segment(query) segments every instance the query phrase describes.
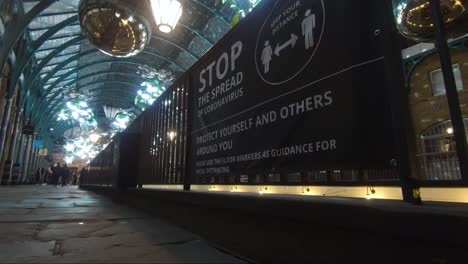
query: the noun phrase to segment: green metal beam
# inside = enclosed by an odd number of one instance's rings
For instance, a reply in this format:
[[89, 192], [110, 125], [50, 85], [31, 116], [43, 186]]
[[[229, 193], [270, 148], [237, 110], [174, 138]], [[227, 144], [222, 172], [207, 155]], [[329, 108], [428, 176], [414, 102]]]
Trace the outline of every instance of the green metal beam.
[[[134, 108], [135, 106], [132, 102], [132, 100], [130, 101], [129, 102], [128, 97], [116, 97], [111, 99], [111, 101], [123, 105], [122, 108]], [[109, 102], [109, 98], [107, 97], [96, 97], [96, 99], [92, 101], [89, 102], [90, 105], [97, 106], [100, 104], [102, 104], [101, 105]], [[110, 94], [108, 96], [112, 95], [114, 94]]]
[[[142, 79], [147, 81], [152, 79], [146, 78], [144, 78], [139, 75], [131, 73], [126, 73], [120, 72], [113, 70], [107, 70], [105, 71], [95, 72], [78, 77], [80, 78], [75, 78], [69, 82], [63, 85], [64, 86], [66, 87], [72, 85], [72, 84], [85, 79], [91, 77], [97, 76], [103, 74], [118, 74], [129, 75], [134, 77], [138, 77]], [[75, 71], [74, 69], [73, 73], [67, 75], [67, 76], [71, 75], [76, 72], [78, 72], [78, 71], [75, 66]], [[65, 77], [66, 73], [65, 74], [58, 76], [55, 77]], [[67, 81], [65, 80], [64, 80], [60, 82]]]
[[[152, 79], [148, 78], [145, 78], [137, 74], [133, 73], [129, 73], [121, 72], [113, 70], [106, 70], [104, 71], [94, 72], [92, 73], [80, 76], [76, 81], [77, 82], [81, 81], [90, 77], [93, 77], [104, 74], [123, 74], [123, 75], [135, 77], [140, 78], [147, 81]], [[68, 86], [72, 85], [73, 81], [67, 83], [63, 86]]]
[[28, 91], [31, 89], [31, 86], [34, 82], [39, 75], [40, 77], [40, 72], [43, 67], [45, 67], [48, 62], [61, 52], [70, 46], [80, 41], [84, 38], [83, 36], [79, 36], [65, 43], [49, 54], [43, 59], [42, 59], [40, 64], [33, 68], [33, 71], [30, 77], [27, 81], [25, 85], [25, 90]]
[[[36, 86], [39, 88], [45, 86], [49, 79], [53, 77], [55, 73], [59, 71], [60, 68], [65, 66], [69, 63], [76, 60], [79, 57], [84, 56], [96, 51], [95, 48], [93, 51], [89, 51], [75, 55], [56, 66], [53, 70], [48, 73], [45, 78], [41, 80], [41, 82]], [[157, 56], [177, 66], [183, 71], [185, 71], [185, 68], [178, 64], [174, 61], [156, 53], [155, 52], [143, 51], [143, 53], [147, 53], [151, 55]], [[79, 41], [76, 37], [75, 39], [71, 40], [65, 44], [61, 45], [60, 48], [62, 50], [69, 46], [70, 46], [74, 43], [71, 41]], [[48, 54], [51, 55], [41, 61], [41, 67], [47, 66], [46, 64], [49, 60], [53, 58], [53, 54]], [[58, 79], [54, 84], [49, 87], [45, 94], [47, 94], [59, 83]], [[40, 72], [36, 70], [33, 74], [33, 79], [32, 77], [31, 83], [36, 79]], [[35, 107], [37, 100], [34, 100], [32, 104], [33, 104], [32, 108], [36, 108]], [[58, 54], [59, 52], [54, 51], [54, 55]], [[115, 62], [113, 60], [107, 62]], [[78, 72], [81, 68], [77, 68]], [[60, 77], [60, 81], [64, 80]], [[177, 45], [174, 42], [173, 45]]]
[[[100, 95], [96, 95], [96, 97], [99, 96], [103, 95], [111, 97], [111, 99], [120, 98], [129, 99], [132, 103], [134, 98], [137, 94], [138, 93], [132, 93], [131, 90], [127, 90], [123, 88], [109, 87], [107, 89], [105, 86], [103, 91]], [[40, 118], [42, 119], [47, 115], [51, 114], [55, 112], [57, 107], [61, 107], [62, 105], [60, 104], [64, 104], [69, 100], [65, 100], [61, 93], [60, 96], [55, 100], [52, 103], [46, 110], [41, 113]]]
[[[62, 53], [55, 56], [54, 58], [59, 58], [72, 55], [76, 55], [76, 54], [80, 53], [80, 50], [76, 51], [66, 53]], [[55, 63], [48, 64], [45, 66], [49, 66], [60, 63], [59, 62]], [[41, 60], [45, 58], [46, 57], [39, 59], [37, 60], [39, 61], [43, 61]], [[55, 48], [54, 50], [56, 50]]]
[[3, 39], [2, 47], [0, 49], [0, 72], [3, 72], [3, 68], [9, 55], [12, 50], [14, 46], [23, 34], [30, 22], [38, 15], [44, 10], [54, 3], [59, 0], [43, 0], [38, 2], [38, 4], [33, 7], [26, 15], [14, 23], [15, 24], [9, 23], [7, 26]]
[[[137, 92], [132, 92], [132, 90], [130, 90], [124, 87], [111, 87], [107, 88], [102, 86], [99, 88], [97, 88], [93, 90], [100, 91], [104, 91], [99, 94], [93, 95], [95, 96], [99, 96], [103, 94], [109, 95], [113, 95], [112, 93], [108, 93], [106, 92], [113, 91], [121, 93], [123, 91], [126, 93], [120, 94], [121, 96], [116, 96], [119, 97], [123, 97], [128, 98], [126, 97], [130, 96], [132, 97], [128, 99], [132, 101], [137, 94]], [[62, 94], [60, 93], [52, 99], [52, 97], [50, 101], [52, 102], [56, 102], [51, 105], [50, 105], [44, 110], [40, 112], [39, 116], [36, 115], [36, 116], [35, 120], [39, 118], [39, 120], [42, 120], [42, 117], [54, 111], [56, 106], [58, 105], [57, 102], [64, 102], [66, 101], [62, 101], [63, 97], [63, 96], [58, 97], [60, 98], [54, 99], [58, 96]]]
[[[61, 35], [57, 35], [52, 37], [47, 40], [47, 41], [61, 39], [65, 38], [76, 37], [82, 35], [80, 31], [79, 33], [69, 34], [71, 33], [65, 33]], [[66, 27], [67, 27], [71, 25], [67, 25]]]
[[[133, 83], [122, 81], [117, 81], [109, 79], [107, 80], [99, 80], [96, 82], [92, 82], [81, 87], [81, 88], [89, 86], [96, 84], [103, 83], [119, 83], [137, 86]], [[35, 119], [40, 118], [40, 115], [43, 115], [48, 114], [51, 109], [50, 107], [45, 107], [47, 108], [42, 111], [38, 112], [35, 113], [33, 120], [37, 120]], [[52, 103], [57, 96], [61, 94], [61, 92], [56, 92], [53, 97], [49, 98], [47, 102]], [[104, 90], [103, 87], [100, 87], [99, 90]], [[132, 91], [127, 88], [124, 89], [127, 90]], [[59, 98], [63, 98], [63, 96], [59, 97]], [[112, 88], [116, 88], [118, 87], [114, 87]], [[99, 89], [94, 89], [97, 90]], [[135, 94], [136, 96], [136, 91]], [[39, 113], [39, 117], [38, 115]]]
[[[55, 81], [47, 90], [44, 94], [49, 94], [57, 85], [59, 83], [68, 76], [74, 73], [74, 71], [70, 71]], [[42, 112], [41, 109], [42, 109], [44, 104], [49, 104], [51, 100], [52, 100], [61, 92], [57, 92], [49, 99], [43, 100], [38, 106], [40, 110], [40, 111], [37, 112]], [[109, 61], [105, 60], [107, 61], [101, 61], [98, 63], [97, 62], [86, 64], [88, 65], [83, 65], [77, 68], [76, 71], [78, 71], [85, 68], [90, 67], [100, 63], [106, 63]], [[134, 64], [123, 59], [122, 63], [129, 63]], [[35, 107], [34, 106], [32, 110], [34, 110], [37, 108]], [[37, 114], [36, 112], [36, 114], [35, 117]], [[33, 120], [35, 119], [34, 117]]]
[[[57, 63], [51, 63], [44, 66], [49, 67], [60, 65], [59, 64], [62, 62], [55, 62]], [[64, 67], [59, 70], [59, 71], [62, 70], [71, 68], [75, 68], [79, 66], [78, 65], [74, 65], [72, 66]], [[52, 68], [52, 70], [42, 71], [41, 69], [40, 74], [40, 76], [46, 74], [47, 74], [51, 71], [53, 70]], [[75, 62], [79, 62], [77, 61], [72, 61], [71, 63]], [[75, 54], [80, 54], [78, 53], [72, 53]]]
[[[68, 67], [63, 67], [59, 70], [58, 70], [56, 74], [61, 71], [71, 69], [76, 69], [78, 67], [78, 63], [77, 65], [67, 66]], [[41, 70], [40, 75], [40, 76], [43, 75], [47, 74], [51, 71], [47, 71], [43, 72]], [[55, 78], [57, 77], [62, 75], [55, 75], [51, 78]], [[50, 84], [48, 81], [46, 84]], [[78, 54], [80, 53], [76, 53], [74, 54]], [[55, 65], [59, 65], [57, 64], [59, 63], [55, 64]], [[48, 64], [47, 67], [49, 66]]]
[[[28, 47], [28, 49], [23, 56], [22, 56], [16, 61], [11, 75], [9, 79], [9, 86], [7, 87], [14, 89], [18, 82], [20, 76], [24, 71], [27, 64], [31, 59], [36, 51], [44, 42], [55, 34], [68, 24], [78, 20], [78, 16], [74, 16], [67, 19], [50, 28], [48, 31], [41, 35], [37, 40], [33, 42], [31, 47]], [[21, 94], [25, 95], [28, 89]]]
[[[214, 8], [209, 6], [202, 2], [197, 0], [191, 0], [196, 3], [197, 3], [205, 8], [217, 16], [228, 25], [230, 24], [228, 19], [227, 19]], [[163, 38], [158, 38], [173, 45], [185, 52], [189, 54], [189, 56], [190, 56], [196, 60], [198, 59], [198, 56], [189, 51], [183, 47], [174, 43]], [[192, 31], [192, 32], [197, 35], [201, 37], [207, 41], [212, 45], [212, 41], [199, 32], [191, 28], [188, 29]], [[51, 78], [53, 77], [53, 76], [56, 72], [55, 73], [51, 75], [50, 72], [46, 77], [47, 81]], [[49, 93], [52, 89], [48, 89]], [[42, 82], [40, 83], [45, 84], [46, 82]], [[61, 78], [62, 81], [65, 78]], [[52, 84], [51, 86], [48, 88], [52, 88]], [[92, 83], [88, 84], [86, 85], [92, 85], [90, 84]], [[185, 28], [188, 28], [186, 25]], [[178, 68], [182, 68], [184, 67], [180, 67]], [[72, 81], [73, 82], [68, 82], [70, 83], [74, 82]], [[59, 82], [55, 83], [58, 84]], [[184, 68], [183, 71], [185, 70]]]
[[166, 38], [165, 38], [158, 36], [152, 36], [152, 38], [160, 40], [174, 46], [182, 51], [186, 53], [196, 61], [200, 58], [198, 56], [187, 49], [176, 43]]
[[50, 16], [65, 15], [76, 14], [76, 11], [68, 11], [66, 12], [59, 12], [47, 13], [43, 13], [37, 17], [45, 17]]
[[[28, 31], [37, 31], [46, 30], [50, 28], [51, 27], [39, 27], [37, 28], [28, 28]], [[78, 24], [80, 23], [75, 23], [73, 24], [69, 25], [71, 26], [80, 25]]]
[[94, 102], [93, 99], [100, 98], [98, 99], [106, 98], [110, 100], [110, 101], [115, 98], [119, 98], [127, 100], [131, 104], [133, 104], [134, 99], [137, 94], [138, 93], [135, 93], [130, 90], [121, 89], [110, 87], [109, 88], [105, 88], [101, 93], [94, 95], [92, 100], [88, 101], [88, 104]]
[[[58, 47], [48, 47], [50, 48], [38, 49], [37, 52], [40, 52], [52, 50], [56, 49]], [[75, 44], [78, 45], [80, 44]]]
[[229, 26], [230, 25], [230, 21], [220, 13], [213, 7], [209, 6], [201, 1], [197, 0], [190, 0], [193, 2], [198, 4], [206, 9], [213, 14], [220, 18], [225, 24]]
[[214, 45], [214, 42], [211, 40], [201, 32], [181, 22], [180, 22], [177, 24], [181, 26], [186, 29], [187, 29], [193, 33], [191, 34], [194, 34], [200, 37], [209, 43], [211, 46]]
[[[55, 125], [53, 124], [54, 120], [56, 120], [56, 118], [57, 112], [54, 111], [53, 113], [48, 115], [46, 119], [44, 119], [44, 122], [38, 125], [37, 128], [38, 131], [42, 131], [44, 128], [46, 131], [51, 128], [49, 127], [54, 127], [54, 132], [55, 130]], [[134, 114], [139, 115], [141, 112], [140, 108], [139, 110], [135, 105], [131, 105], [130, 103], [129, 107], [134, 111]], [[120, 103], [125, 104], [128, 102], [120, 98], [114, 98]], [[102, 99], [100, 100], [96, 100], [92, 103], [103, 103], [107, 102], [106, 100]], [[56, 122], [58, 123], [63, 122], [63, 121], [55, 121]]]
[[[72, 70], [77, 68], [79, 66], [73, 66], [75, 67], [70, 67], [64, 68], [60, 71], [71, 69], [72, 69]], [[59, 75], [54, 76], [52, 79], [57, 78], [63, 77], [68, 71], [64, 73]], [[72, 80], [73, 79], [77, 79], [74, 77], [70, 78], [65, 78], [65, 80], [63, 80], [63, 82]], [[72, 76], [70, 75], [66, 76], [68, 77]], [[48, 85], [50, 84], [45, 84]]]
[[39, 87], [43, 87], [48, 81], [50, 79], [59, 71], [68, 64], [77, 60], [83, 56], [85, 56], [95, 52], [97, 52], [97, 50], [96, 49], [92, 49], [87, 51], [86, 51], [73, 56], [60, 63], [56, 66], [54, 68], [52, 71], [48, 72], [46, 76], [42, 79], [41, 80], [38, 86]]
[[[10, 54], [18, 41], [24, 33], [27, 26], [38, 14], [57, 1], [58, 0], [42, 0], [37, 4], [26, 14], [21, 16], [19, 20], [14, 23], [10, 22], [7, 24], [4, 36], [2, 40], [2, 45], [0, 48], [0, 73], [2, 73], [5, 65]], [[10, 79], [14, 81], [9, 80], [9, 86], [7, 89], [6, 102], [3, 111], [3, 116], [0, 128], [0, 153], [4, 153], [5, 140], [12, 106], [12, 99], [16, 94], [16, 85], [23, 69], [16, 69], [24, 63], [24, 67], [29, 60], [25, 62], [20, 59], [20, 64], [12, 69], [12, 75]], [[30, 54], [28, 50], [25, 54]], [[16, 65], [19, 62], [15, 62]], [[26, 38], [29, 39], [28, 35]]]
[[139, 84], [125, 80], [113, 79], [105, 78], [107, 79], [101, 79], [97, 80], [81, 85], [80, 86], [78, 90], [81, 90], [86, 87], [97, 84], [106, 83], [115, 83], [129, 85], [139, 87], [141, 87], [140, 84]]
[[[93, 66], [102, 63], [110, 63], [108, 62], [121, 63], [130, 64], [141, 65], [141, 62], [135, 60], [123, 59], [104, 59], [106, 60], [101, 60], [83, 65], [77, 68], [78, 71], [87, 67]], [[57, 79], [47, 90], [44, 94], [49, 94], [56, 85], [62, 81], [64, 77], [60, 77], [62, 78]], [[42, 101], [39, 106], [41, 110], [43, 104], [49, 102], [47, 101]], [[34, 111], [35, 107], [37, 100], [33, 103], [33, 109]], [[65, 60], [64, 65], [68, 64]], [[70, 72], [66, 74], [71, 74], [71, 72]]]
[[[56, 92], [53, 97], [52, 97], [48, 99], [50, 104], [44, 109], [38, 112], [36, 112], [36, 114], [33, 119], [34, 120], [40, 119], [39, 120], [39, 122], [34, 122], [35, 125], [40, 125], [44, 117], [45, 116], [49, 115], [51, 113], [55, 112], [56, 108], [56, 107], [60, 105], [60, 103], [66, 103], [66, 101], [64, 100], [61, 92]], [[60, 97], [55, 100], [56, 97], [59, 96], [60, 94]], [[112, 87], [113, 89], [118, 88], [116, 87]], [[135, 95], [136, 97], [136, 92]], [[39, 117], [38, 115], [39, 113]]]
[[[50, 72], [47, 75], [41, 82], [38, 86], [41, 87], [58, 71], [63, 67], [73, 61], [82, 56], [89, 55], [89, 54], [97, 51], [95, 48], [90, 50], [86, 51], [76, 55], [66, 60], [58, 65]], [[94, 64], [103, 63], [119, 63], [129, 61], [136, 65], [142, 65], [142, 62], [137, 60], [121, 59], [108, 59], [104, 60], [101, 60], [83, 65], [78, 68], [80, 69]], [[143, 51], [141, 52], [158, 57], [174, 65], [179, 68], [183, 73], [186, 69], [173, 60], [166, 57], [155, 52]]]

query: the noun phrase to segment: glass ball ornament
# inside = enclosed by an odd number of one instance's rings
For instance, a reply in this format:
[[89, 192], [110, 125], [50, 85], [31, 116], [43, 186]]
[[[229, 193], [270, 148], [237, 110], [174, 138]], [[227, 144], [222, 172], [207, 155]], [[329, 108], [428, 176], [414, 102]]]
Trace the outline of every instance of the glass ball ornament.
[[[393, 0], [393, 4], [394, 14], [397, 26], [400, 32], [404, 37], [418, 42], [423, 41], [429, 41], [434, 39], [434, 30], [432, 18], [432, 14], [429, 0]], [[468, 7], [468, 0], [440, 0], [440, 5], [442, 16], [442, 18], [447, 30], [447, 37], [454, 38], [468, 33], [468, 26], [467, 19], [468, 15], [467, 11]]]
[[91, 44], [106, 54], [115, 57], [130, 57], [135, 55], [142, 51], [151, 38], [151, 27], [143, 13], [138, 9], [141, 9], [137, 2], [130, 3], [125, 0], [81, 0], [79, 4], [79, 18], [81, 29]]

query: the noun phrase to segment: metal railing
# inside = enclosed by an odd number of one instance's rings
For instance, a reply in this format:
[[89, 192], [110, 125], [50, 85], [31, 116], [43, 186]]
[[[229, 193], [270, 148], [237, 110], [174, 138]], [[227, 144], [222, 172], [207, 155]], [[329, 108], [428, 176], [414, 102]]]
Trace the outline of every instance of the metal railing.
[[438, 152], [419, 154], [418, 157], [420, 169], [421, 179], [428, 181], [458, 181], [462, 179], [460, 169], [458, 158], [456, 152], [452, 151], [448, 152]]
[[188, 103], [188, 77], [181, 77], [178, 81], [162, 94], [152, 106], [145, 111], [127, 128], [126, 132], [134, 132], [140, 134], [140, 140], [138, 182], [140, 184], [179, 184], [183, 183], [187, 164], [186, 160], [187, 146], [187, 141]]
[[[234, 173], [197, 176], [191, 174], [190, 165], [191, 145], [191, 122], [196, 116], [191, 105], [193, 88], [191, 82], [193, 71], [189, 70], [173, 85], [162, 94], [153, 105], [141, 114], [124, 132], [139, 133], [140, 142], [138, 152], [138, 170], [133, 177], [137, 177], [138, 185], [150, 184], [219, 184], [272, 185], [341, 185], [345, 186], [362, 185], [402, 185], [404, 192], [404, 199], [408, 200], [414, 193], [413, 189], [430, 182], [450, 182], [456, 185], [462, 185], [467, 184], [462, 179], [462, 175], [467, 163], [460, 154], [463, 148], [449, 148], [442, 153], [428, 148], [422, 154], [417, 156], [418, 164], [411, 164], [408, 155], [415, 155], [408, 152], [406, 146], [406, 136], [409, 130], [404, 124], [406, 112], [399, 113], [407, 104], [405, 100], [407, 95], [396, 81], [393, 85], [391, 91], [400, 91], [391, 96], [393, 114], [399, 117], [392, 121], [395, 128], [395, 145], [399, 146], [397, 158], [385, 167], [366, 167], [355, 169], [351, 169], [340, 164], [333, 168], [324, 168], [320, 170], [294, 171], [249, 171], [245, 173]], [[102, 160], [93, 163], [89, 177], [95, 178], [86, 180], [90, 183], [108, 184], [112, 182], [109, 178], [110, 164], [111, 157], [100, 157], [110, 154], [103, 151], [97, 159]], [[386, 67], [394, 69], [386, 73], [391, 81], [400, 78], [401, 61], [398, 57], [402, 50], [398, 48], [387, 48], [385, 58], [395, 58], [385, 62]], [[467, 143], [460, 140], [460, 126], [453, 130], [457, 132], [451, 143], [458, 142]], [[412, 170], [411, 165], [417, 166], [422, 176], [416, 175], [411, 176]], [[389, 39], [398, 39], [391, 32]]]
[[96, 185], [111, 186], [114, 184], [116, 175], [114, 169], [116, 165], [114, 159], [114, 154], [115, 142], [111, 142], [108, 146], [97, 155], [90, 164], [89, 170], [81, 173], [80, 182], [81, 185]]

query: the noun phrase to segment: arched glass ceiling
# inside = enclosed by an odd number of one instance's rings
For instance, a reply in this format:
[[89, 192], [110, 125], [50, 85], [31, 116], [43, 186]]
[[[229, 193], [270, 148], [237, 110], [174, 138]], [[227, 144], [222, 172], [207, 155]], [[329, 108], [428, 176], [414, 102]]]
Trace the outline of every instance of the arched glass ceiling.
[[[133, 102], [140, 83], [148, 79], [138, 75], [138, 71], [141, 66], [148, 66], [158, 71], [163, 70], [171, 72], [176, 77], [192, 65], [218, 40], [231, 28], [231, 18], [239, 13], [235, 6], [245, 6], [256, 0], [182, 0], [183, 16], [175, 30], [168, 35], [153, 30], [153, 36], [143, 53], [125, 61], [109, 57], [95, 50], [82, 35], [77, 16], [79, 0], [56, 0], [44, 9], [28, 24], [24, 33], [26, 41], [33, 53], [30, 60], [25, 63], [24, 70], [28, 69], [21, 87], [31, 98], [27, 98], [27, 114], [38, 127], [42, 127], [41, 134], [48, 133], [52, 130], [57, 132], [66, 129], [66, 124], [54, 121], [55, 113], [67, 100], [67, 93], [81, 89], [96, 99], [90, 105], [98, 115], [102, 115], [102, 107], [111, 100], [118, 107], [128, 108]], [[17, 5], [11, 8], [20, 18], [39, 6], [40, 0], [14, 0]], [[108, 80], [119, 80], [118, 84]]]

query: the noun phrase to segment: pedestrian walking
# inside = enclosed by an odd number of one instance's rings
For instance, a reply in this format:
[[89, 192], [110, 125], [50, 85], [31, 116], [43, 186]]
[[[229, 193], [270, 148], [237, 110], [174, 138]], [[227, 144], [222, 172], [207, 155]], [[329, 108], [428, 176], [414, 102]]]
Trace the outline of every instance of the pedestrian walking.
[[65, 163], [63, 168], [62, 169], [62, 187], [67, 185], [67, 183], [69, 179], [70, 173], [70, 169], [68, 167], [66, 163]]
[[54, 185], [57, 186], [59, 183], [59, 179], [61, 182], [62, 174], [62, 169], [60, 163], [56, 163], [58, 164], [52, 169], [52, 177], [54, 181]]

